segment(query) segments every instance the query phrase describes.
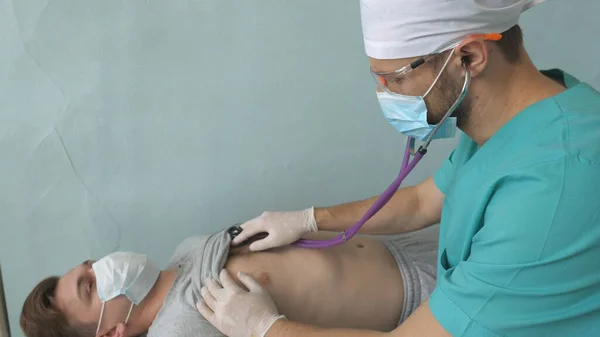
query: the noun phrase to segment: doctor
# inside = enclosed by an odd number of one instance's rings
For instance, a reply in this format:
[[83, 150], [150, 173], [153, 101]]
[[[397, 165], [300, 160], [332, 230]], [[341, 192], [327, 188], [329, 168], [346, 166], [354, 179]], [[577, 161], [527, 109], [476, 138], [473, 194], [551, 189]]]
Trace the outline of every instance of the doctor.
[[[437, 286], [427, 301], [392, 333], [346, 330], [327, 330], [290, 321], [281, 316], [267, 293], [253, 279], [241, 278], [247, 290], [236, 285], [226, 273], [220, 279], [221, 288], [206, 292], [198, 306], [200, 313], [226, 335], [234, 337], [339, 336], [416, 336], [423, 337], [468, 336], [600, 336], [600, 274], [597, 263], [600, 254], [600, 92], [560, 70], [538, 72], [523, 46], [518, 21], [520, 14], [534, 3], [522, 0], [361, 0], [361, 14], [365, 46], [377, 84], [379, 100], [386, 117], [400, 132], [421, 139], [430, 132], [429, 124], [439, 123], [456, 100], [469, 89], [467, 96], [452, 114], [464, 135], [441, 169], [431, 178], [416, 186], [398, 190], [390, 202], [362, 228], [362, 233], [379, 234], [401, 233], [418, 229], [440, 222]], [[268, 232], [270, 236], [250, 246], [256, 251], [293, 243], [311, 230], [344, 230], [359, 219], [371, 203], [374, 199], [326, 208], [313, 208], [296, 212], [268, 212], [242, 225], [244, 232], [234, 240], [235, 245], [258, 232]], [[594, 62], [574, 54], [573, 62]], [[444, 128], [454, 121], [446, 118]]]

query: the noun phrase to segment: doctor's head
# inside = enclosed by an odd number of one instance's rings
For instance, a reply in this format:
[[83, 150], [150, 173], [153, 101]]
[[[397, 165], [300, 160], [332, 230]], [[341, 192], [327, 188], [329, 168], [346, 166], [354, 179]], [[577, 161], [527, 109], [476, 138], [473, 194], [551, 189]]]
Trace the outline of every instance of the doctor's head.
[[[361, 0], [361, 15], [365, 50], [370, 59], [370, 64], [379, 92], [386, 91], [390, 93], [423, 98], [427, 108], [427, 123], [437, 124], [462, 94], [465, 85], [468, 93], [451, 116], [456, 117], [458, 126], [463, 128], [469, 121], [473, 105], [478, 99], [484, 100], [493, 93], [495, 87], [509, 79], [512, 73], [518, 71], [521, 65], [530, 62], [523, 46], [522, 32], [518, 24], [518, 18], [526, 6], [528, 0], [464, 0], [458, 1], [436, 0]], [[465, 83], [467, 71], [470, 76], [470, 82]]]
[[158, 277], [159, 270], [147, 263], [144, 256], [130, 253], [114, 253], [98, 261], [86, 261], [73, 268], [61, 277], [49, 277], [41, 281], [28, 296], [23, 306], [20, 322], [21, 327], [27, 337], [89, 337], [98, 336], [121, 337], [130, 335], [127, 322], [132, 323], [137, 320], [140, 313], [135, 308], [149, 292]]

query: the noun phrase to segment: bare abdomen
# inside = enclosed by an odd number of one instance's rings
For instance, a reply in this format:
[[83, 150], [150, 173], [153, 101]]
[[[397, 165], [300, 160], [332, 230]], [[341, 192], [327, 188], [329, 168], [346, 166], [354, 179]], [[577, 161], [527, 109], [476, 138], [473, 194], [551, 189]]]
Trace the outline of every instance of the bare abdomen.
[[[258, 280], [271, 294], [281, 313], [285, 315], [291, 320], [324, 327], [338, 327], [390, 331], [396, 327], [401, 314], [403, 299], [403, 281], [395, 261], [388, 251], [379, 241], [362, 237], [356, 237], [343, 245], [325, 249], [305, 249], [292, 246], [256, 253], [240, 251], [230, 257], [225, 268], [234, 276], [239, 270], [248, 273]], [[329, 235], [318, 233], [321, 239]]]

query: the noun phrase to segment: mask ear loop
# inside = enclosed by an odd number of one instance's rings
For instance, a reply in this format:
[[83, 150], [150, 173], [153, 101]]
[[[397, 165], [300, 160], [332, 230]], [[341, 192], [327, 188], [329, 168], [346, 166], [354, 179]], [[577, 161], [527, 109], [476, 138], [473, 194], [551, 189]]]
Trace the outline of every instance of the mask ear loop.
[[[100, 316], [96, 332], [96, 335], [98, 335], [100, 328], [102, 320], [106, 302], [103, 302], [102, 304]], [[125, 321], [125, 324], [127, 324], [131, 315], [134, 304], [133, 302], [132, 302]]]
[[[441, 70], [438, 74], [434, 81], [427, 91], [423, 96], [424, 99], [431, 91], [433, 89], [445, 70], [451, 59], [451, 58], [454, 54], [455, 48], [453, 48], [450, 53], [450, 54], [446, 60]], [[414, 156], [416, 154], [415, 145], [415, 141], [416, 140], [411, 137], [409, 137], [409, 149], [410, 155]], [[425, 143], [428, 145], [431, 142], [429, 141]], [[435, 130], [437, 131], [437, 127]]]
[[98, 335], [100, 328], [103, 316], [105, 305], [106, 302], [103, 302], [102, 304], [100, 316], [97, 328], [96, 335]]
[[465, 57], [461, 61], [466, 71], [465, 76], [465, 80], [461, 92], [459, 96], [450, 108], [446, 113], [442, 119], [436, 126], [433, 131], [420, 148], [428, 149], [427, 148], [433, 139], [434, 134], [436, 133], [440, 126], [458, 107], [461, 104], [468, 93], [468, 89], [471, 81], [471, 75], [468, 69], [468, 61]]
[[125, 324], [127, 324], [129, 320], [134, 304], [133, 301], [131, 305], [125, 321]]
[[450, 54], [446, 60], [441, 70], [438, 74], [433, 83], [429, 88], [425, 94], [424, 93], [423, 97], [426, 97], [432, 90], [442, 75], [450, 61], [451, 58], [454, 54], [455, 49], [453, 48]]

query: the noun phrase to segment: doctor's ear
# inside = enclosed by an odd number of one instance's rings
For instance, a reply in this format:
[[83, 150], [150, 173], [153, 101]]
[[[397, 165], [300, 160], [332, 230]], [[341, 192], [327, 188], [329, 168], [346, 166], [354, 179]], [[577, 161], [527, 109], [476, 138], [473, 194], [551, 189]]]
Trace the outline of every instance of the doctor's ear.
[[490, 51], [486, 42], [480, 39], [467, 39], [456, 48], [455, 53], [461, 60], [461, 65], [469, 70], [472, 77], [475, 77], [482, 73], [488, 65]]

